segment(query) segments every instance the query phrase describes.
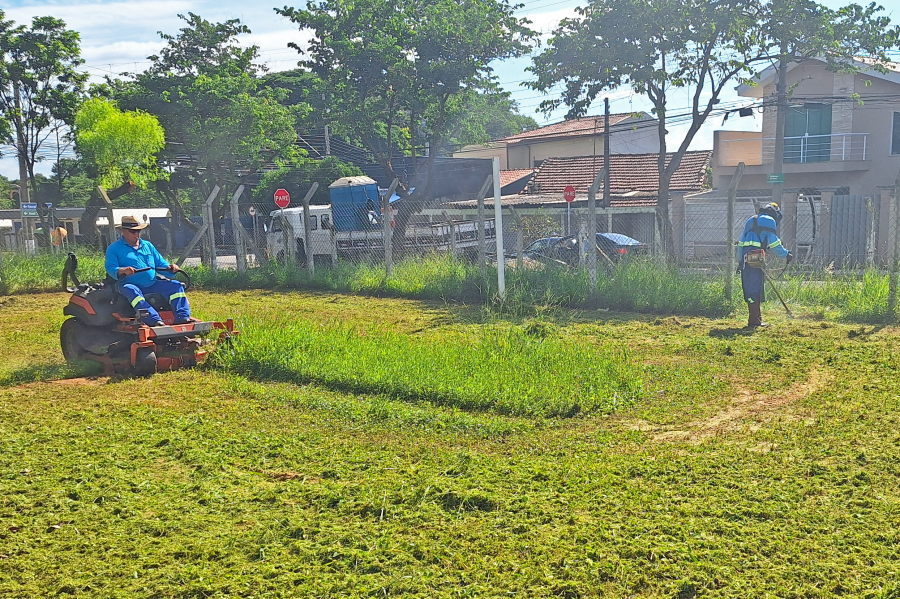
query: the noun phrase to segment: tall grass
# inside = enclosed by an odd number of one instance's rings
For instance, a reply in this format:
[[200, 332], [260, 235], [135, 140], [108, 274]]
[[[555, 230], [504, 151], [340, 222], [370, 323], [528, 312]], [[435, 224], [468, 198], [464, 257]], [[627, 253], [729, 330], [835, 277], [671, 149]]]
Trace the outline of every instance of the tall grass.
[[610, 273], [598, 279], [597, 295], [600, 303], [612, 309], [665, 314], [701, 315], [712, 317], [719, 317], [730, 313], [734, 307], [725, 300], [724, 279], [684, 273], [676, 267], [667, 266], [651, 260], [631, 260], [623, 263]]
[[892, 319], [888, 312], [889, 276], [874, 269], [867, 269], [861, 275], [836, 275], [830, 272], [797, 274], [785, 277], [783, 281], [778, 281], [779, 290], [788, 301], [805, 306], [817, 314], [835, 316], [840, 319], [852, 322], [867, 323], [881, 323]]
[[[67, 253], [56, 254], [42, 251], [34, 255], [26, 255], [21, 253], [3, 252], [0, 274], [6, 293], [11, 294], [56, 291], [63, 291], [61, 284], [61, 275]], [[105, 277], [104, 268], [104, 254], [97, 251], [78, 251], [78, 276], [80, 280], [88, 282], [101, 280]]]
[[287, 319], [277, 322], [243, 329], [239, 344], [215, 354], [216, 367], [252, 378], [299, 383], [315, 383], [341, 392], [378, 395], [409, 402], [425, 402], [473, 411], [491, 411], [506, 415], [551, 417], [570, 416], [583, 412], [610, 412], [642, 395], [641, 368], [620, 348], [603, 348], [558, 337], [545, 327], [484, 327], [476, 333], [451, 333], [436, 339], [404, 335], [385, 330]]
[[[720, 317], [732, 313], [736, 306], [724, 300], [724, 278], [684, 272], [652, 260], [625, 261], [614, 269], [600, 270], [596, 291], [592, 295], [587, 275], [583, 270], [552, 265], [534, 264], [526, 268], [506, 270], [506, 298], [502, 302], [497, 299], [496, 268], [488, 268], [484, 276], [476, 265], [446, 254], [432, 254], [407, 258], [396, 264], [392, 277], [386, 277], [383, 266], [373, 263], [340, 262], [334, 267], [317, 268], [313, 276], [304, 268], [276, 264], [239, 273], [234, 270], [213, 271], [203, 266], [188, 269], [196, 287], [214, 290], [249, 289], [308, 289], [389, 297], [401, 297], [484, 304], [491, 310], [518, 316], [527, 316], [552, 308], [606, 308], [619, 311]], [[859, 275], [839, 275], [824, 270], [786, 277], [776, 283], [788, 302], [813, 314], [852, 322], [873, 323], [890, 321], [894, 315], [887, 314], [888, 276], [871, 269]], [[10, 294], [60, 290], [60, 280], [65, 254], [42, 253], [34, 256], [4, 253], [0, 275], [0, 293]], [[103, 280], [103, 253], [79, 250], [79, 279], [89, 282]]]

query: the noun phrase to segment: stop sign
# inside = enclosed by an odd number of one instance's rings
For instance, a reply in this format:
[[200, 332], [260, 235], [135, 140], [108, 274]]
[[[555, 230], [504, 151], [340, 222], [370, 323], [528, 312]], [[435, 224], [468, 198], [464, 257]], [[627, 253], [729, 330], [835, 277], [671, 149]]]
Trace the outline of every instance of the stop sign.
[[564, 197], [565, 201], [570, 203], [574, 201], [576, 193], [574, 187], [570, 185], [570, 186], [565, 187], [564, 192]]
[[290, 203], [290, 195], [288, 191], [284, 189], [278, 189], [274, 194], [274, 201], [277, 206], [282, 209], [286, 208]]

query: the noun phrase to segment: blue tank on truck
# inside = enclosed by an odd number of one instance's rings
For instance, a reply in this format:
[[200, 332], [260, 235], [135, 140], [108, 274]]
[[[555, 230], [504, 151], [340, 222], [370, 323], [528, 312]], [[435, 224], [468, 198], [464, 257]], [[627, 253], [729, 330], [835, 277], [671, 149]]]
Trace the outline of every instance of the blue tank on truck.
[[331, 200], [333, 223], [335, 230], [339, 232], [372, 230], [379, 227], [369, 219], [370, 214], [380, 215], [380, 197], [376, 181], [366, 176], [353, 176], [339, 179], [329, 186]]

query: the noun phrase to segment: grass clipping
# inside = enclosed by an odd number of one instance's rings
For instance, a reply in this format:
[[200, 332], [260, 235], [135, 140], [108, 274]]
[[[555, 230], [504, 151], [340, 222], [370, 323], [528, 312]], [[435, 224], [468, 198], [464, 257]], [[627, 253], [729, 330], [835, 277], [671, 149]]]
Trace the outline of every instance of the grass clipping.
[[605, 348], [548, 335], [542, 329], [502, 326], [488, 327], [471, 333], [443, 331], [440, 336], [405, 335], [375, 328], [361, 329], [340, 324], [326, 325], [293, 321], [257, 327], [244, 327], [238, 344], [216, 354], [215, 366], [253, 379], [315, 384], [346, 393], [381, 395], [403, 401], [424, 402], [471, 411], [487, 411], [515, 416], [568, 417], [584, 412], [605, 414], [634, 401], [642, 394], [641, 370], [621, 348]]

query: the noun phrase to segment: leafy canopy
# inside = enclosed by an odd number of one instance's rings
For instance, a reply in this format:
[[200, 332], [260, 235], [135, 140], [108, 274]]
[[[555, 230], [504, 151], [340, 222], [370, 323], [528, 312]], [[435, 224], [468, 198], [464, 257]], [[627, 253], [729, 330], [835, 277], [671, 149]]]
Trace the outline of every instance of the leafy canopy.
[[0, 117], [0, 139], [15, 145], [17, 154], [25, 164], [33, 187], [37, 184], [34, 173], [34, 164], [44, 159], [44, 148], [50, 138], [55, 136], [71, 124], [82, 96], [87, 74], [79, 72], [77, 68], [84, 63], [80, 55], [80, 37], [77, 32], [67, 29], [64, 21], [51, 17], [34, 17], [30, 26], [16, 25], [12, 20], [4, 20], [4, 13], [0, 9]]
[[300, 64], [322, 78], [328, 99], [329, 123], [337, 133], [361, 142], [391, 177], [401, 178], [401, 192], [409, 190], [409, 183], [393, 168], [392, 159], [398, 154], [420, 153], [425, 144], [431, 149], [427, 169], [470, 113], [478, 94], [497, 89], [490, 62], [525, 54], [535, 33], [527, 28], [528, 21], [513, 15], [518, 7], [505, 0], [328, 0], [308, 4], [305, 10], [287, 7], [275, 10], [312, 35], [305, 48], [292, 44], [304, 57]]
[[130, 179], [137, 187], [144, 188], [147, 183], [166, 176], [156, 162], [156, 154], [164, 148], [165, 138], [163, 129], [156, 117], [142, 111], [120, 111], [114, 102], [97, 98], [84, 102], [75, 119], [76, 145], [78, 152], [96, 168], [99, 184], [109, 188], [117, 187]]

